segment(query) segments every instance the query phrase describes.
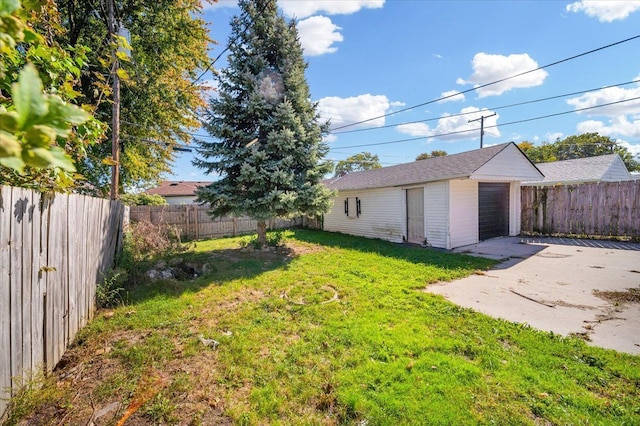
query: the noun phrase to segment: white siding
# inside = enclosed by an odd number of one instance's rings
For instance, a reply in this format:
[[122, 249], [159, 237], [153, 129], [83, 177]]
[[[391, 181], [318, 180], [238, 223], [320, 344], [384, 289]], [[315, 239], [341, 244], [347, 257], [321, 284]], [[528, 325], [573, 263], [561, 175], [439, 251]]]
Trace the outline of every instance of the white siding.
[[190, 204], [191, 204], [195, 203], [195, 199], [196, 199], [195, 195], [192, 195], [188, 196], [166, 196], [164, 197], [169, 205]]
[[602, 181], [622, 181], [631, 179], [631, 176], [623, 162], [619, 156], [615, 160], [602, 177]]
[[[385, 188], [380, 189], [353, 191], [340, 191], [330, 212], [324, 216], [324, 229], [328, 231], [337, 232], [371, 238], [378, 238], [394, 242], [402, 242], [405, 230], [406, 217], [404, 205], [405, 201], [404, 192], [401, 188]], [[352, 198], [359, 197], [361, 205], [361, 213], [359, 218], [350, 214], [348, 218], [344, 212], [344, 202], [347, 197]]]
[[426, 229], [426, 238], [429, 245], [436, 247], [450, 249], [449, 226], [449, 181], [441, 181], [439, 182], [428, 183], [425, 187], [425, 207]]
[[520, 182], [511, 182], [510, 186], [509, 203], [509, 236], [516, 236], [520, 234], [521, 228], [521, 195]]
[[520, 150], [514, 145], [508, 145], [507, 147], [477, 170], [471, 175], [471, 179], [475, 179], [487, 181], [525, 181], [542, 179], [543, 177]]
[[473, 180], [466, 179], [464, 180], [451, 180], [449, 184], [450, 202], [450, 239], [452, 248], [478, 243], [479, 239], [478, 206], [478, 182]]

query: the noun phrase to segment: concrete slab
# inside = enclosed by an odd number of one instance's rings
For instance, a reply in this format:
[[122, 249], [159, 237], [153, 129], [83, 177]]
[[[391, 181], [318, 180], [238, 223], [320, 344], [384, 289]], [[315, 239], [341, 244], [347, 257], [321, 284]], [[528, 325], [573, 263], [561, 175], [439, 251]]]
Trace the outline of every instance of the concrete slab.
[[483, 313], [515, 322], [526, 323], [536, 328], [564, 335], [576, 334], [583, 335], [590, 344], [633, 354], [640, 354], [640, 303], [616, 303], [598, 296], [598, 291], [628, 292], [630, 288], [640, 289], [640, 245], [619, 247], [603, 245], [595, 247], [538, 240], [532, 243], [520, 238], [510, 237], [491, 240], [456, 250], [460, 252], [504, 260], [498, 266], [482, 275], [474, 275], [458, 281], [430, 285], [426, 291], [438, 294], [459, 305], [472, 308]]

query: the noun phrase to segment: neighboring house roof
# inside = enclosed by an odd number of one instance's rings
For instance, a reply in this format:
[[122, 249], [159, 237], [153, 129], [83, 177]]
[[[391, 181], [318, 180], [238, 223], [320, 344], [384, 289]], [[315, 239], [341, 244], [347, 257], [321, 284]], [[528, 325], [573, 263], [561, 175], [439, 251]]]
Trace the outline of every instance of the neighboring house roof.
[[206, 186], [212, 183], [208, 181], [162, 181], [160, 186], [143, 191], [148, 194], [156, 194], [165, 197], [192, 196], [195, 196], [195, 190], [199, 187]]
[[539, 180], [523, 182], [524, 185], [549, 185], [559, 183], [573, 183], [628, 180], [632, 178], [620, 156], [617, 154], [611, 154], [599, 156], [535, 164], [541, 170], [545, 177]]
[[[449, 179], [472, 177], [474, 173], [502, 153], [509, 150], [516, 150], [521, 155], [523, 162], [530, 166], [528, 171], [524, 174], [528, 180], [532, 177], [541, 177], [543, 176], [513, 142], [502, 144], [461, 153], [427, 159], [399, 165], [364, 171], [350, 173], [344, 176], [323, 181], [329, 188], [337, 190], [346, 190], [369, 189], [385, 187], [402, 186]], [[504, 180], [511, 180], [506, 176]]]

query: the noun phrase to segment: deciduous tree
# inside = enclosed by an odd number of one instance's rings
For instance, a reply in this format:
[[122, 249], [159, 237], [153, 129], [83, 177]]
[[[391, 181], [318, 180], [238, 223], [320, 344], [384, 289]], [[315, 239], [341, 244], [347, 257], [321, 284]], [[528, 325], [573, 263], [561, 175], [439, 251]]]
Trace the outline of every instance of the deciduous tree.
[[[200, 82], [193, 84], [202, 69], [209, 65], [208, 52], [210, 39], [206, 25], [201, 16], [202, 0], [114, 0], [119, 24], [129, 32], [130, 59], [126, 61], [125, 52], [120, 51], [121, 101], [121, 183], [126, 187], [145, 187], [156, 183], [163, 173], [169, 172], [175, 153], [173, 147], [191, 142], [191, 132], [199, 127], [198, 112], [205, 105]], [[110, 86], [113, 67], [113, 52], [119, 42], [109, 37], [107, 26], [107, 14], [102, 1], [94, 0], [59, 1], [62, 32], [57, 36], [58, 42], [75, 48], [84, 44], [92, 50], [87, 54], [92, 68], [82, 74], [81, 89], [83, 101], [97, 106], [96, 116], [107, 124], [111, 122]], [[110, 168], [111, 144], [109, 139], [104, 143], [89, 147], [86, 158], [77, 167], [88, 180], [92, 188], [103, 194], [108, 191], [110, 180]]]
[[315, 104], [310, 101], [310, 94], [304, 73], [306, 66], [295, 23], [287, 21], [279, 14], [275, 0], [240, 0], [241, 13], [233, 19], [231, 26], [229, 66], [221, 71], [219, 77], [219, 97], [211, 99], [206, 115], [205, 129], [219, 142], [200, 142], [202, 157], [193, 162], [208, 173], [217, 173], [221, 179], [197, 191], [200, 202], [209, 202], [211, 214], [217, 216], [230, 214], [250, 216], [258, 220], [258, 244], [266, 244], [266, 221], [271, 217], [303, 214], [314, 215], [326, 212], [330, 206], [332, 192], [319, 182], [329, 170], [330, 164], [322, 160], [329, 149], [321, 139], [328, 127], [326, 123], [320, 123]]
[[527, 141], [522, 142], [518, 145], [529, 158], [535, 163], [539, 163], [573, 159], [604, 155], [618, 153], [629, 171], [633, 171], [640, 170], [640, 164], [627, 149], [618, 142], [607, 136], [603, 136], [596, 133], [585, 133], [585, 134], [569, 136], [561, 140], [559, 139], [552, 143], [544, 142], [540, 145], [535, 145]]
[[334, 176], [336, 177], [343, 176], [351, 172], [381, 168], [382, 167], [378, 155], [367, 152], [363, 152], [351, 156], [344, 160], [338, 161], [335, 167]]
[[442, 150], [432, 150], [431, 153], [427, 153], [427, 152], [419, 154], [416, 158], [416, 161], [427, 159], [431, 158], [445, 156], [449, 154], [446, 151]]

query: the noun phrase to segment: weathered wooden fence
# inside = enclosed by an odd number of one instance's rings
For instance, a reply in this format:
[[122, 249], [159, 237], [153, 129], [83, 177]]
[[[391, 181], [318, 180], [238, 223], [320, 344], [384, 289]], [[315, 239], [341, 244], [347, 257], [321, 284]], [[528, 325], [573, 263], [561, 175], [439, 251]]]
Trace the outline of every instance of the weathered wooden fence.
[[11, 394], [30, 373], [52, 370], [79, 329], [87, 323], [94, 313], [96, 285], [102, 278], [102, 273], [111, 267], [121, 235], [125, 207], [120, 203], [78, 195], [44, 194], [19, 188], [0, 186], [0, 420], [5, 412]]
[[[186, 239], [215, 238], [220, 237], [241, 235], [256, 232], [258, 223], [253, 219], [246, 217], [232, 217], [212, 218], [207, 212], [207, 207], [196, 204], [185, 204], [181, 205], [151, 206], [130, 206], [130, 218], [132, 222], [147, 221], [157, 225], [165, 225], [175, 226], [179, 229], [181, 238]], [[299, 217], [291, 219], [272, 219], [268, 221], [268, 229], [283, 229], [301, 226], [317, 227], [319, 221]]]
[[591, 236], [640, 238], [640, 180], [629, 181], [547, 186], [523, 186], [521, 190], [522, 212], [522, 233], [582, 235]]

